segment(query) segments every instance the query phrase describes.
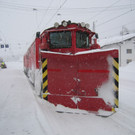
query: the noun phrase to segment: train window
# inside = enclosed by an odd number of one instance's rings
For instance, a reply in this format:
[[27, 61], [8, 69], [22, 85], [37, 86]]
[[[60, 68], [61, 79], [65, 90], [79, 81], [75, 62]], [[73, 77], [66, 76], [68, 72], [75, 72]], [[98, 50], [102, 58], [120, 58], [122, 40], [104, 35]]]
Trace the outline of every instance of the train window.
[[85, 32], [79, 31], [77, 31], [76, 34], [76, 47], [79, 48], [88, 48], [89, 46], [89, 34]]
[[70, 48], [72, 44], [71, 37], [71, 32], [69, 31], [61, 31], [59, 32], [51, 32], [50, 35], [50, 48], [54, 49], [61, 48]]

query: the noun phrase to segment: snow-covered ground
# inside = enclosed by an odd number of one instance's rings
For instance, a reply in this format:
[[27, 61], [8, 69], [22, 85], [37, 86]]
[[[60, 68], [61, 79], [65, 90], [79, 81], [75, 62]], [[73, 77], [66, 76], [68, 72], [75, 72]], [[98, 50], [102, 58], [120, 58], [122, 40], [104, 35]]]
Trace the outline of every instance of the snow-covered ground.
[[135, 87], [135, 62], [130, 63], [129, 65], [120, 69], [120, 107], [118, 111], [110, 117], [104, 118], [91, 113], [87, 114], [81, 114], [57, 113], [55, 106], [41, 99], [34, 94], [34, 90], [32, 86], [31, 86], [23, 72], [23, 64], [20, 62], [7, 62], [7, 69], [0, 69], [0, 135], [91, 135], [135, 135]]

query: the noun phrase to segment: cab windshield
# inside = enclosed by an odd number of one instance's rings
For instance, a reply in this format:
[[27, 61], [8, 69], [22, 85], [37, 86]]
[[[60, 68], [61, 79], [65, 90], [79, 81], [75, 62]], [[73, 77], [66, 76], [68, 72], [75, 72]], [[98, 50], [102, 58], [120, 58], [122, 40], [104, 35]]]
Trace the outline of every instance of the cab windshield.
[[89, 46], [89, 34], [85, 32], [79, 31], [77, 31], [76, 34], [76, 47], [79, 48], [88, 48]]
[[71, 32], [69, 31], [61, 31], [59, 32], [51, 32], [50, 35], [50, 48], [54, 49], [63, 48], [71, 48], [72, 44], [71, 37]]

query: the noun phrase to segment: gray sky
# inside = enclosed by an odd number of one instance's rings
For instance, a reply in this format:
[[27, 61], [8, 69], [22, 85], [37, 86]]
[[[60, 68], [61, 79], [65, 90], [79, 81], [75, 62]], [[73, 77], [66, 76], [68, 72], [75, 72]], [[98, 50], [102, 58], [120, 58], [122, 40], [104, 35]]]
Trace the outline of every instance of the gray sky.
[[52, 26], [55, 22], [59, 22], [59, 23], [63, 20], [70, 20], [73, 22], [83, 22], [88, 23], [90, 24], [90, 28], [92, 29], [92, 25], [94, 21], [96, 25], [96, 32], [99, 33], [99, 38], [102, 39], [102, 38], [114, 36], [119, 34], [122, 29], [122, 25], [128, 29], [133, 32], [134, 30], [135, 32], [135, 0], [11, 0], [0, 0], [0, 38], [4, 42], [11, 44], [10, 43], [30, 44], [34, 39], [35, 33], [38, 31], [42, 32], [45, 29]]

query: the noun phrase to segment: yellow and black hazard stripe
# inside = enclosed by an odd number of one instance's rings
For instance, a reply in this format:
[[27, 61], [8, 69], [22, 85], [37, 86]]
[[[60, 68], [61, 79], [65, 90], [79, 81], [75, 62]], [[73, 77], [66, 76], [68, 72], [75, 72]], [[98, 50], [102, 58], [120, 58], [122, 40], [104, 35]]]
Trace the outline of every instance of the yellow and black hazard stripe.
[[114, 84], [114, 95], [115, 99], [114, 104], [115, 102], [114, 108], [118, 108], [119, 104], [119, 59], [117, 58], [113, 58], [113, 76], [114, 82], [113, 80]]
[[47, 58], [43, 58], [45, 59], [42, 59], [42, 89], [43, 95], [42, 95], [45, 100], [48, 100], [48, 77], [47, 64]]

